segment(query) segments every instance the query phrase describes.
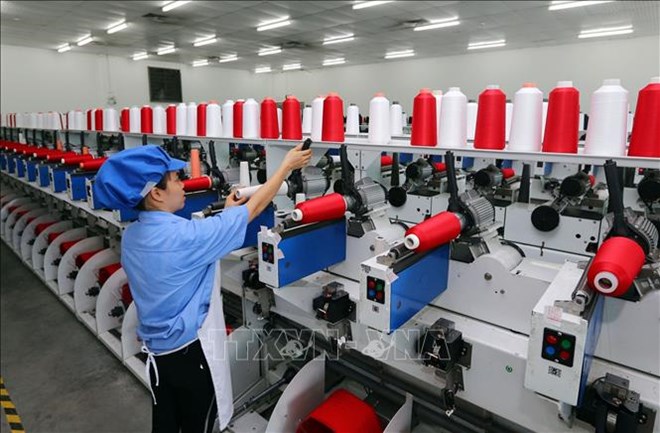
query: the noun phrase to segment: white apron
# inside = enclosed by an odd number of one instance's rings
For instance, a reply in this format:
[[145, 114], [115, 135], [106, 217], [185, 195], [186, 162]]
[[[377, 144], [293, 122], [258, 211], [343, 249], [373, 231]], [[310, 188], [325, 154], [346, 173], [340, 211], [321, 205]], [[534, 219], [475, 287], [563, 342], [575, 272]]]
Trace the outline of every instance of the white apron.
[[199, 340], [211, 372], [215, 392], [220, 431], [225, 429], [233, 415], [233, 396], [230, 369], [230, 361], [227, 354], [226, 340], [226, 331], [221, 292], [221, 284], [220, 261], [217, 261], [213, 286], [208, 314], [198, 333]]

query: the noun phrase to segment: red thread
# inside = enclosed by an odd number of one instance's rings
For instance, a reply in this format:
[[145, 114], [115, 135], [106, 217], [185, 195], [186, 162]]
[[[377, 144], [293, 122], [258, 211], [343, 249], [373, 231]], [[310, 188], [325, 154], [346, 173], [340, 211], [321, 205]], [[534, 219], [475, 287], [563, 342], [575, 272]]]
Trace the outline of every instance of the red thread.
[[393, 163], [393, 157], [389, 155], [381, 155], [381, 167], [391, 166]]
[[81, 253], [76, 257], [75, 261], [76, 265], [79, 269], [90, 259], [99, 252], [103, 250], [99, 249], [96, 249], [98, 250], [94, 250]]
[[338, 389], [332, 393], [329, 397], [313, 410], [301, 423], [295, 433], [381, 433], [382, 430], [379, 419], [373, 407], [346, 390], [342, 389]]
[[61, 158], [61, 163], [65, 165], [79, 165], [79, 163], [92, 159], [93, 159], [93, 156], [89, 154], [84, 154], [86, 155], [77, 155], [65, 156]]
[[146, 105], [141, 108], [141, 132], [145, 134], [149, 134], [153, 133], [153, 110], [151, 106]]
[[74, 152], [67, 152], [57, 151], [51, 153], [47, 155], [45, 159], [48, 161], [60, 161], [62, 158], [67, 157], [78, 156], [80, 155]]
[[82, 239], [76, 239], [78, 240], [67, 241], [63, 242], [60, 246], [60, 251], [61, 255], [63, 255], [72, 247]]
[[344, 131], [343, 102], [337, 93], [331, 93], [324, 99], [323, 106], [322, 141], [343, 142], [345, 138]]
[[99, 169], [102, 165], [108, 158], [106, 157], [102, 157], [104, 158], [97, 158], [81, 162], [79, 166], [80, 169], [86, 171], [95, 171]]
[[260, 111], [260, 132], [261, 138], [268, 139], [275, 139], [279, 138], [279, 131], [277, 113], [277, 106], [275, 101], [271, 97], [267, 97], [261, 102]]
[[243, 138], [243, 109], [244, 101], [235, 101], [233, 108], [233, 132], [234, 138]]
[[409, 237], [415, 237], [417, 240], [412, 243], [419, 245], [415, 248], [409, 248], [419, 252], [423, 252], [448, 243], [457, 238], [460, 234], [462, 229], [461, 222], [458, 216], [451, 212], [442, 212], [422, 222], [407, 230], [405, 237], [407, 247]]
[[89, 110], [87, 110], [86, 115], [87, 126], [87, 130], [90, 131], [92, 130], [93, 110], [91, 109]]
[[169, 105], [166, 109], [166, 131], [168, 135], [176, 135], [176, 122], [177, 118], [176, 113], [177, 108], [176, 105]]
[[98, 274], [98, 280], [99, 286], [103, 286], [108, 279], [117, 271], [122, 267], [120, 263], [114, 263], [103, 267], [99, 269]]
[[184, 191], [189, 192], [205, 190], [212, 188], [212, 179], [208, 176], [200, 176], [202, 177], [190, 178], [183, 181]]
[[103, 131], [103, 109], [101, 108], [97, 108], [94, 113], [95, 119], [95, 130], [98, 131]]
[[122, 286], [120, 295], [124, 308], [128, 308], [128, 306], [132, 303], [133, 299], [128, 282]]
[[573, 87], [557, 87], [550, 92], [542, 152], [567, 153], [577, 153], [578, 145], [579, 115], [579, 91]]
[[330, 193], [332, 194], [302, 202], [296, 205], [296, 209], [302, 213], [302, 219], [300, 220], [303, 224], [331, 220], [343, 218], [346, 211], [346, 203], [343, 196], [337, 193]]
[[130, 110], [129, 108], [125, 108], [121, 110], [120, 121], [120, 127], [123, 132], [129, 132], [130, 130]]
[[591, 288], [609, 296], [619, 297], [626, 293], [639, 273], [645, 261], [645, 253], [639, 244], [631, 239], [624, 237], [611, 237], [604, 242], [598, 250], [594, 258], [588, 271], [588, 281]]
[[629, 156], [650, 157], [660, 157], [660, 82], [651, 82], [639, 91], [637, 104], [634, 119], [628, 154]]
[[493, 86], [490, 86], [479, 95], [477, 116], [475, 132], [474, 145], [475, 149], [482, 149], [501, 150], [505, 148], [505, 127], [506, 97], [503, 91]]
[[52, 232], [47, 235], [47, 240], [48, 244], [51, 244], [56, 238], [60, 236], [63, 232]]
[[412, 122], [411, 141], [411, 145], [418, 146], [437, 146], [437, 129], [436, 106], [436, 99], [429, 89], [424, 88], [418, 93], [414, 99]]
[[41, 234], [44, 230], [54, 224], [55, 224], [55, 221], [51, 221], [53, 222], [47, 222], [39, 224], [36, 226], [34, 232], [35, 236], [37, 236]]
[[502, 175], [504, 179], [508, 179], [514, 176], [515, 176], [515, 170], [512, 168], [502, 168], [501, 171]]
[[446, 171], [446, 164], [442, 162], [434, 162], [433, 164], [435, 171], [440, 172]]
[[206, 136], [206, 130], [207, 108], [207, 104], [203, 102], [197, 106], [197, 136], [204, 137]]
[[282, 126], [282, 139], [294, 140], [298, 140], [302, 139], [302, 133], [301, 114], [300, 103], [296, 97], [288, 95], [283, 103]]

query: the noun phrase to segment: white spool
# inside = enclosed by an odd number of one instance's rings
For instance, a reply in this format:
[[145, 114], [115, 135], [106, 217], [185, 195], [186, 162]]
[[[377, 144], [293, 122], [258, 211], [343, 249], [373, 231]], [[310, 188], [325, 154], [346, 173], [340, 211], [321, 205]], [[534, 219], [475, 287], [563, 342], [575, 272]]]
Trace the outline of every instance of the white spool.
[[302, 133], [305, 134], [309, 134], [311, 133], [312, 125], [312, 108], [310, 105], [306, 105], [303, 110], [302, 119]]
[[38, 114], [39, 113], [33, 112], [29, 114], [29, 128], [37, 128], [38, 122]]
[[467, 140], [474, 140], [476, 128], [476, 121], [477, 117], [478, 105], [476, 102], [467, 102]]
[[160, 105], [153, 106], [153, 133], [157, 135], [165, 135], [167, 131], [166, 130], [166, 112], [164, 107]]
[[627, 136], [628, 108], [628, 91], [622, 87], [620, 79], [606, 79], [601, 87], [592, 94], [591, 101], [591, 108], [584, 152], [586, 154], [608, 156], [625, 156]]
[[319, 96], [313, 100], [312, 105], [311, 139], [314, 141], [321, 141], [322, 135], [323, 113], [323, 104], [325, 97], [323, 96]]
[[543, 92], [538, 89], [533, 83], [525, 83], [522, 88], [517, 91], [514, 96], [513, 109], [511, 117], [511, 127], [508, 148], [510, 150], [529, 152], [539, 152], [541, 149], [543, 102]]
[[346, 134], [355, 135], [359, 134], [359, 109], [355, 103], [351, 103], [347, 109], [346, 128]]
[[186, 132], [188, 136], [197, 136], [197, 103], [191, 102], [187, 105], [186, 126]]
[[233, 114], [234, 100], [228, 99], [222, 106], [222, 136], [228, 138], [233, 137]]
[[433, 90], [433, 94], [435, 98], [436, 102], [436, 125], [437, 137], [437, 141], [439, 144], [440, 136], [440, 118], [441, 114], [442, 96], [443, 95], [442, 90]]
[[444, 94], [441, 108], [440, 129], [438, 145], [443, 147], [456, 148], [462, 148], [467, 146], [467, 121], [468, 105], [466, 96], [461, 92], [459, 87], [450, 87], [447, 93]]
[[543, 141], [545, 131], [545, 127], [546, 123], [548, 108], [548, 101], [544, 99], [542, 109], [542, 124], [541, 137]]
[[74, 114], [74, 121], [73, 125], [74, 125], [73, 129], [80, 130], [84, 130], [84, 112], [81, 110], [76, 110]]
[[184, 136], [188, 135], [187, 128], [187, 107], [185, 103], [179, 103], [176, 108], [176, 134], [179, 136]]
[[509, 102], [506, 102], [505, 109], [505, 141], [508, 142], [510, 138], [510, 132], [512, 119], [513, 107], [513, 103]]
[[110, 107], [103, 110], [103, 114], [104, 130], [110, 132], [115, 132], [119, 131], [118, 118], [118, 114], [115, 108]]
[[[263, 187], [263, 185], [256, 185], [237, 189], [235, 193], [236, 198], [240, 199], [244, 197], [249, 198], [253, 196], [259, 189]], [[281, 196], [282, 195], [286, 195], [288, 191], [288, 184], [285, 182], [283, 182], [275, 195]]]
[[246, 187], [250, 186], [250, 175], [249, 162], [245, 161], [241, 161], [239, 167], [239, 187], [243, 188]]
[[369, 106], [369, 131], [368, 136], [370, 144], [377, 144], [381, 145], [389, 143], [391, 138], [390, 133], [390, 105], [389, 100], [385, 97], [383, 93], [376, 93], [374, 97], [371, 100]]
[[306, 199], [306, 198], [304, 193], [297, 193], [295, 196], [295, 204], [297, 205], [305, 201]]
[[71, 130], [76, 129], [75, 126], [75, 110], [70, 110], [67, 114], [67, 129]]
[[260, 106], [254, 98], [248, 98], [243, 105], [243, 138], [260, 138]]
[[44, 123], [45, 125], [44, 118], [44, 113], [40, 112], [38, 114], [37, 112], [36, 123], [36, 128], [39, 129], [44, 129]]
[[393, 101], [393, 102], [390, 108], [390, 136], [399, 136], [403, 135], [404, 115], [401, 106], [398, 101]]
[[222, 109], [216, 102], [212, 101], [207, 105], [206, 110], [206, 137], [222, 137], [222, 133], [223, 129], [221, 113]]
[[282, 109], [278, 107], [277, 108], [277, 114], [278, 126], [278, 130], [281, 134], [282, 128], [282, 114], [283, 116]]
[[131, 106], [129, 113], [129, 129], [131, 133], [141, 133], [141, 116], [140, 107], [136, 106]]

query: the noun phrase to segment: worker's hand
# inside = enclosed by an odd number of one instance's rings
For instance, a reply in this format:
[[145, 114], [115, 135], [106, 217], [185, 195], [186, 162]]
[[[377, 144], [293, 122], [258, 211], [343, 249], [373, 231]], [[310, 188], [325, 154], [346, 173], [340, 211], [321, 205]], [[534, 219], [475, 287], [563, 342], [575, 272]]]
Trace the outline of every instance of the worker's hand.
[[312, 150], [310, 149], [303, 151], [302, 148], [302, 144], [300, 144], [288, 152], [283, 161], [282, 166], [289, 171], [297, 169], [302, 168], [308, 165], [311, 159], [312, 154]]
[[235, 194], [236, 190], [234, 188], [226, 198], [225, 204], [225, 208], [242, 205], [242, 204], [246, 203], [248, 199], [247, 197], [237, 198]]

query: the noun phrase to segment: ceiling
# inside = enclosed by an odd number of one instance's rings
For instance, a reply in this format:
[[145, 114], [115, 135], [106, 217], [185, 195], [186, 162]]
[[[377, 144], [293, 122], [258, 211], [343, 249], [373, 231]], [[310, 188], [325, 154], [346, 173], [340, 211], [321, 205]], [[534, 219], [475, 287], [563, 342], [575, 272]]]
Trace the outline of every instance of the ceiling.
[[[184, 63], [209, 57], [214, 66], [248, 70], [267, 65], [278, 71], [285, 64], [301, 62], [304, 69], [320, 68], [325, 58], [345, 57], [346, 65], [385, 62], [385, 52], [414, 49], [418, 58], [447, 56], [467, 53], [467, 43], [506, 39], [506, 47], [487, 50], [523, 48], [592, 41], [576, 37], [581, 30], [632, 25], [635, 33], [610, 38], [624, 38], [659, 35], [660, 1], [622, 1], [555, 11], [548, 11], [549, 1], [398, 1], [359, 10], [352, 9], [353, 1], [193, 1], [168, 12], [162, 12], [163, 1], [3, 1], [1, 5], [0, 35], [2, 44], [33, 47], [53, 50], [67, 42], [78, 52], [130, 57], [135, 53], [147, 50], [159, 60]], [[413, 26], [453, 16], [458, 16], [461, 25], [426, 31], [413, 31]], [[290, 16], [291, 25], [257, 33], [259, 22]], [[323, 38], [354, 33], [355, 41], [323, 46]], [[260, 57], [256, 54], [259, 48], [279, 45], [284, 48], [281, 54]], [[196, 39], [214, 34], [219, 38], [216, 43], [202, 47], [192, 47]], [[106, 28], [125, 19], [129, 28], [117, 33], [107, 35]], [[173, 44], [178, 48], [173, 54], [155, 56], [156, 49]], [[240, 60], [220, 65], [212, 60], [236, 53]], [[95, 41], [80, 48], [74, 44], [88, 34], [93, 35]]]

